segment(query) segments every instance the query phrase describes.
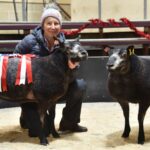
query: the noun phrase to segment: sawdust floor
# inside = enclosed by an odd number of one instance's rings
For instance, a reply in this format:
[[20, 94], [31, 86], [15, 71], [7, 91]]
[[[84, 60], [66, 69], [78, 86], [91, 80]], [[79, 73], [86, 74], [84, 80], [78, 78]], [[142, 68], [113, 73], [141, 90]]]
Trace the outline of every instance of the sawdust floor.
[[[86, 150], [134, 150], [132, 149], [141, 150], [148, 150], [150, 147], [150, 111], [147, 112], [145, 119], [145, 133], [146, 141], [144, 145], [136, 144], [137, 140], [138, 128], [137, 114], [138, 110], [138, 105], [134, 104], [130, 105], [130, 113], [131, 133], [129, 138], [125, 139], [121, 138], [122, 130], [123, 132], [124, 121], [121, 108], [118, 103], [114, 102], [110, 103], [104, 103], [101, 102], [97, 103], [83, 103], [81, 120], [81, 124], [88, 127], [88, 132], [84, 133], [60, 133], [61, 138], [57, 139], [51, 138], [53, 137], [48, 137], [49, 142], [49, 146], [43, 146], [39, 144], [39, 138], [30, 138], [27, 134], [27, 130], [22, 130], [19, 126], [19, 121], [20, 109], [19, 107], [0, 109], [0, 150], [77, 150], [79, 149]], [[62, 112], [61, 114], [64, 104], [57, 104], [56, 117], [55, 123], [57, 129], [61, 118]]]

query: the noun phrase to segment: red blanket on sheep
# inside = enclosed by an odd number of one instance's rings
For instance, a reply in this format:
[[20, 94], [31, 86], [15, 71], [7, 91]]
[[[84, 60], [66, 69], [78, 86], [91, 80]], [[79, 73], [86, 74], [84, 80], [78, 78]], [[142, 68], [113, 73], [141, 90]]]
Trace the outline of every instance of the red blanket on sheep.
[[20, 58], [19, 61], [18, 66], [18, 70], [17, 72], [15, 85], [18, 85], [25, 84], [25, 80], [27, 75], [27, 80], [28, 84], [31, 83], [32, 83], [32, 73], [31, 62], [31, 58], [36, 57], [35, 55], [31, 54], [22, 55], [18, 54], [3, 54], [5, 55], [0, 55], [0, 92], [8, 91], [7, 90], [7, 86], [6, 79], [7, 69], [8, 59], [12, 57], [16, 57]]

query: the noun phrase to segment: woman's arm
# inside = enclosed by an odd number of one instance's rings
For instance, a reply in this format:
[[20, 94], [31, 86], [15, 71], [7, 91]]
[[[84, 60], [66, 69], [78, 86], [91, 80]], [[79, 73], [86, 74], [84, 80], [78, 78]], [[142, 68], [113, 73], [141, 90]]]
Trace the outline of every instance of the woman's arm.
[[15, 48], [14, 53], [24, 54], [33, 53], [34, 48], [36, 44], [36, 42], [35, 37], [31, 34], [28, 35], [24, 37], [26, 38], [23, 39], [17, 44]]

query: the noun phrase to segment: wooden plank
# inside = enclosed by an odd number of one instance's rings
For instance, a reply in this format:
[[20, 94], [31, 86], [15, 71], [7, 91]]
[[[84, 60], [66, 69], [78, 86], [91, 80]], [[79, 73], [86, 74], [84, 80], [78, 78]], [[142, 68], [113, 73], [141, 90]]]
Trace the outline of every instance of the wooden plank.
[[[80, 39], [81, 44], [85, 46], [96, 46], [111, 45], [126, 45], [131, 44], [135, 45], [148, 44], [148, 45], [150, 44], [150, 40], [149, 40], [145, 38], [112, 38], [110, 39]], [[0, 40], [0, 48], [14, 48], [16, 45], [20, 40]], [[71, 40], [65, 40], [68, 41], [73, 41], [73, 39], [69, 39]]]
[[[2, 22], [4, 23], [0, 23], [0, 30], [17, 30], [34, 29], [38, 24], [39, 26], [39, 22]], [[90, 23], [88, 22], [63, 22], [62, 24], [62, 28], [65, 29], [77, 29], [83, 25], [87, 23]], [[137, 27], [146, 27], [150, 26], [150, 21], [132, 21], [133, 24]], [[119, 21], [117, 22], [121, 25], [117, 27], [112, 26], [114, 25], [108, 24], [110, 25], [103, 27], [106, 28], [119, 28], [128, 27], [122, 22]], [[94, 25], [92, 24], [87, 27], [88, 28], [101, 28], [104, 26], [100, 25]]]
[[[149, 40], [145, 38], [110, 38], [112, 39], [108, 38], [110, 39], [81, 39], [80, 41], [82, 45], [87, 45], [91, 46], [94, 45], [92, 46], [107, 45], [121, 45], [134, 44], [138, 45], [143, 44], [150, 44], [150, 40]], [[69, 39], [68, 41], [70, 41]]]

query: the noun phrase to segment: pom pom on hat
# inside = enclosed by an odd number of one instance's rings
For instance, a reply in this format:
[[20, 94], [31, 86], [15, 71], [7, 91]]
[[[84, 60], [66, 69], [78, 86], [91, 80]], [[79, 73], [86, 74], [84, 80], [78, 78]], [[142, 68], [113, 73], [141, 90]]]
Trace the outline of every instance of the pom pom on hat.
[[53, 4], [50, 4], [45, 7], [41, 17], [41, 25], [43, 25], [44, 21], [47, 17], [53, 17], [57, 19], [60, 23], [62, 26], [62, 16], [58, 7], [55, 3], [51, 3]]

